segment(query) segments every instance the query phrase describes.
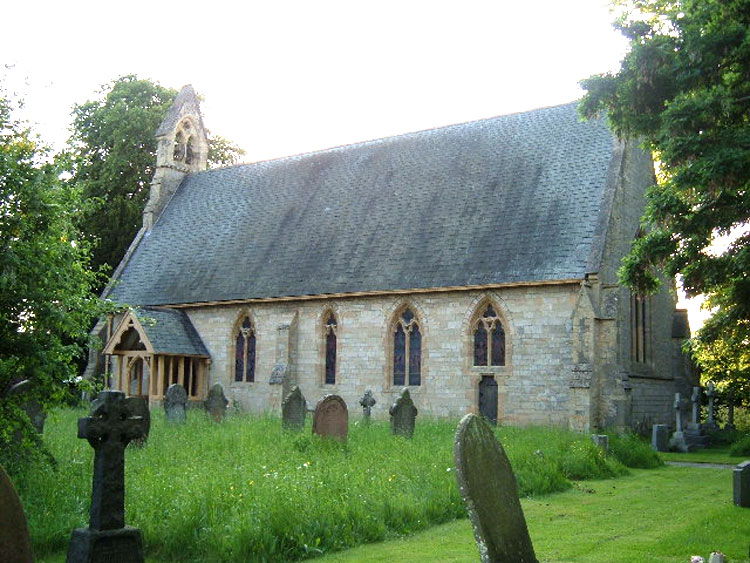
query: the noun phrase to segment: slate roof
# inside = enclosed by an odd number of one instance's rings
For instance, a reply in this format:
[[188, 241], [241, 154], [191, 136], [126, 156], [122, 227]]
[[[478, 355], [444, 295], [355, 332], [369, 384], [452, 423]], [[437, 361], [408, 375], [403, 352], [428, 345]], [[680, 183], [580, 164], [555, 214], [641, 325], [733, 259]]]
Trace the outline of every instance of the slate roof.
[[143, 328], [154, 350], [155, 354], [210, 357], [208, 352], [200, 337], [184, 311], [161, 308], [151, 308], [145, 307], [135, 309], [135, 313]]
[[602, 216], [611, 200], [611, 166], [618, 166], [618, 145], [603, 121], [580, 122], [575, 103], [435, 129], [281, 159], [199, 172], [187, 176], [151, 230], [144, 235], [108, 297], [124, 302], [145, 305], [182, 304], [246, 299], [581, 279], [596, 268], [601, 245]]

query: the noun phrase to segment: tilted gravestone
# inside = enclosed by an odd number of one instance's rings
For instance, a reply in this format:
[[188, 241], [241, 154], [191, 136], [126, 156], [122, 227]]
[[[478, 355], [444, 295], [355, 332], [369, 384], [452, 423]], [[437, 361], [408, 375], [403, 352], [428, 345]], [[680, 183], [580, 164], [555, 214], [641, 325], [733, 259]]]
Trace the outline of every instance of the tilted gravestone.
[[106, 390], [99, 393], [92, 406], [90, 417], [78, 419], [78, 438], [87, 439], [95, 451], [89, 528], [75, 529], [72, 533], [67, 559], [67, 563], [88, 562], [144, 562], [142, 537], [139, 529], [125, 526], [124, 511], [124, 492], [125, 448], [129, 442], [142, 436], [146, 432], [145, 421], [134, 413], [138, 410], [136, 398], [126, 398], [121, 391]]
[[312, 432], [323, 437], [328, 437], [337, 439], [342, 441], [346, 441], [348, 436], [348, 409], [343, 399], [337, 395], [326, 395], [317, 404], [313, 416], [313, 423]]
[[298, 386], [294, 386], [291, 391], [282, 402], [282, 428], [289, 430], [293, 430], [300, 431], [304, 429], [307, 411], [307, 405], [306, 400]]
[[734, 504], [741, 507], [750, 507], [750, 461], [744, 461], [735, 467], [733, 471], [733, 488]]
[[457, 480], [460, 493], [467, 507], [482, 563], [512, 562], [517, 563], [537, 563], [533, 547], [518, 496], [516, 480], [509, 461], [502, 447], [497, 441], [489, 424], [478, 415], [468, 414], [460, 422], [455, 436], [454, 453]]
[[391, 430], [394, 435], [400, 435], [409, 438], [413, 436], [416, 418], [418, 411], [411, 398], [408, 389], [404, 388], [398, 398], [390, 408], [389, 413], [391, 417]]
[[4, 563], [31, 563], [34, 559], [25, 516], [20, 500], [12, 483], [4, 468], [0, 464], [0, 560]]
[[138, 447], [143, 447], [147, 443], [150, 430], [150, 411], [147, 399], [140, 397], [134, 397], [132, 403], [132, 412], [133, 416], [140, 417], [144, 422], [144, 432], [142, 436], [131, 440], [130, 445]]
[[367, 389], [362, 397], [359, 402], [363, 409], [363, 419], [365, 424], [369, 424], [371, 417], [371, 411], [372, 407], [376, 404], [376, 400], [374, 398], [370, 389]]
[[663, 424], [654, 424], [652, 428], [652, 447], [655, 451], [664, 452], [668, 451], [669, 447], [669, 430], [667, 425]]
[[183, 423], [186, 421], [187, 393], [183, 385], [177, 384], [171, 384], [166, 391], [164, 399], [164, 407], [167, 421], [177, 423]]
[[225, 418], [228, 402], [229, 402], [224, 393], [223, 386], [219, 383], [215, 383], [210, 390], [207, 398], [204, 403], [204, 406], [207, 412], [215, 422], [220, 422]]

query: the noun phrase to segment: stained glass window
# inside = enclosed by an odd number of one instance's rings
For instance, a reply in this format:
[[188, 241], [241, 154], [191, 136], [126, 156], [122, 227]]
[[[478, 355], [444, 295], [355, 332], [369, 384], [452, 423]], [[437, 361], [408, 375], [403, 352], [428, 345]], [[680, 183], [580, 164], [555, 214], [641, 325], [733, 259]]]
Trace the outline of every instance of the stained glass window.
[[404, 385], [408, 380], [408, 385], [416, 386], [421, 385], [421, 354], [422, 348], [420, 327], [413, 312], [407, 308], [401, 314], [398, 319], [394, 330], [393, 353], [393, 385]]
[[325, 384], [336, 384], [336, 379], [337, 344], [337, 322], [332, 312], [327, 317], [325, 324]]
[[477, 320], [474, 326], [474, 340], [473, 344], [474, 352], [474, 366], [501, 366], [505, 365], [505, 332], [501, 322], [497, 314], [492, 306], [488, 305], [481, 317]]
[[250, 318], [245, 317], [237, 334], [235, 344], [235, 382], [254, 382], [256, 339]]

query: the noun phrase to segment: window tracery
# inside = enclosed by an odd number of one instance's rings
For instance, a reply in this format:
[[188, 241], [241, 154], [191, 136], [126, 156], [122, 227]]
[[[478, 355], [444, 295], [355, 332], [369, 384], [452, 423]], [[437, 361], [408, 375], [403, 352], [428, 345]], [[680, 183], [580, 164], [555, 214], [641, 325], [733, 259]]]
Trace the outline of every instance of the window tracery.
[[407, 306], [397, 318], [394, 329], [393, 342], [393, 386], [402, 386], [408, 383], [409, 386], [421, 386], [421, 364], [422, 338], [420, 326], [413, 312]]
[[491, 305], [487, 305], [482, 315], [478, 318], [474, 324], [473, 332], [474, 338], [473, 346], [474, 366], [505, 366], [505, 331], [499, 316]]
[[237, 332], [235, 339], [235, 382], [254, 382], [255, 376], [256, 338], [250, 317], [246, 315]]

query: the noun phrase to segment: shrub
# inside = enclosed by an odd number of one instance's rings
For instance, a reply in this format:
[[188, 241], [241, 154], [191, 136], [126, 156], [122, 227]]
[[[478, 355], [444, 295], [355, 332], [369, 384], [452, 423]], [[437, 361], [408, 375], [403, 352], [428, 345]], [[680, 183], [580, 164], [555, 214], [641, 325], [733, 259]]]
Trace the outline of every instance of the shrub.
[[730, 450], [730, 456], [739, 457], [746, 456], [750, 456], [750, 434], [746, 434], [745, 436], [737, 441], [731, 445]]
[[651, 445], [642, 438], [635, 434], [630, 433], [620, 434], [613, 432], [608, 432], [611, 454], [625, 466], [633, 468], [655, 468], [663, 465], [664, 463], [660, 456], [651, 447]]

